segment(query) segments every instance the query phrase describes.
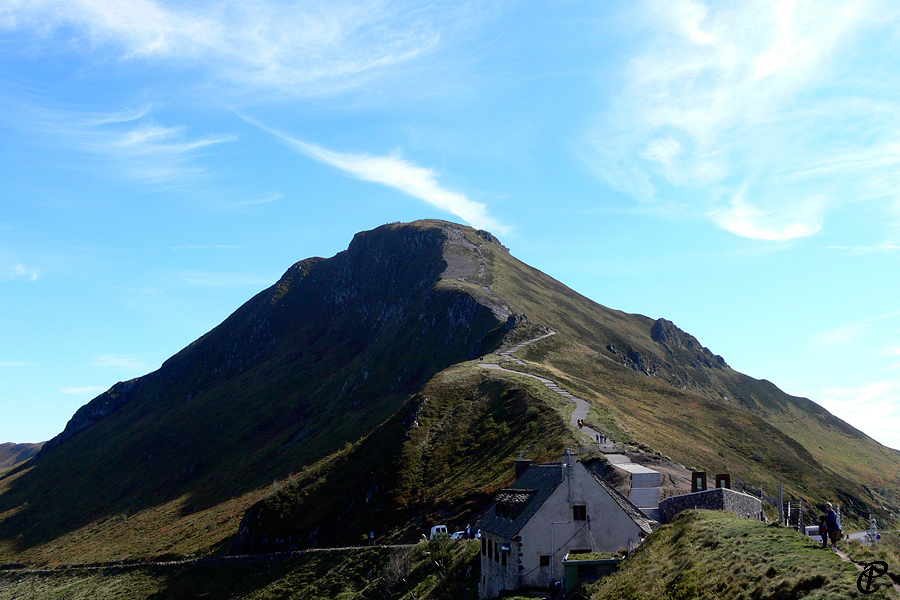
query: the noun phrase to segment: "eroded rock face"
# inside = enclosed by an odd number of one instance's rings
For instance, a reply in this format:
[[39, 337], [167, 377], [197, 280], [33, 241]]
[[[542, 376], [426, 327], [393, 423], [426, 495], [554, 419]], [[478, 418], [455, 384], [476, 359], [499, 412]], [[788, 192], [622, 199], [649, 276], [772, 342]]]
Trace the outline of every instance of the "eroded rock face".
[[710, 368], [724, 368], [729, 367], [720, 355], [715, 355], [707, 348], [701, 345], [695, 337], [681, 330], [670, 321], [661, 318], [656, 320], [651, 329], [651, 338], [662, 345], [670, 354], [680, 350], [693, 354], [696, 361]]

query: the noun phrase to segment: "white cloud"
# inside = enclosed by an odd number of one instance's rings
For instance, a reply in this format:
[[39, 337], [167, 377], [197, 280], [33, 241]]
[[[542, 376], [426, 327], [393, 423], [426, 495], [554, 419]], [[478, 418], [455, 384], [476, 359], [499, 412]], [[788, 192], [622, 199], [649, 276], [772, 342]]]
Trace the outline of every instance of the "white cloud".
[[0, 279], [8, 281], [27, 281], [32, 282], [37, 280], [41, 273], [36, 269], [28, 267], [21, 263], [16, 263], [6, 267], [0, 273]]
[[464, 194], [445, 189], [438, 183], [436, 174], [433, 170], [415, 165], [398, 155], [380, 156], [336, 152], [317, 145], [299, 140], [285, 133], [269, 127], [252, 118], [240, 115], [245, 120], [273, 134], [307, 156], [341, 170], [359, 179], [382, 184], [394, 188], [457, 216], [474, 227], [490, 230], [500, 234], [508, 233], [509, 228], [492, 217], [484, 204], [472, 201]]
[[725, 230], [746, 238], [774, 241], [785, 241], [815, 234], [821, 229], [823, 216], [822, 202], [814, 198], [795, 201], [789, 208], [766, 210], [750, 204], [745, 198], [746, 186], [745, 184], [731, 200], [728, 207], [716, 207], [709, 213], [713, 221]]
[[272, 0], [234, 0], [227, 2], [197, 2], [186, 6], [149, 0], [8, 0], [0, 3], [0, 27], [33, 32], [40, 40], [54, 35], [68, 38], [69, 45], [90, 51], [113, 50], [123, 60], [169, 60], [181, 66], [205, 66], [215, 77], [246, 89], [271, 89], [301, 96], [337, 91], [368, 75], [405, 62], [435, 48], [440, 39], [433, 19], [440, 19], [439, 9], [414, 3], [383, 0], [359, 0], [340, 3], [314, 0], [300, 3], [285, 3]]
[[728, 231], [747, 238], [780, 241], [812, 235], [824, 226], [828, 211], [846, 202], [900, 199], [900, 148], [900, 104], [891, 68], [893, 42], [878, 44], [879, 35], [893, 36], [898, 11], [877, 0], [802, 2], [795, 0], [763, 0], [714, 4], [693, 0], [647, 1], [640, 27], [647, 30], [649, 41], [642, 54], [629, 62], [623, 87], [586, 137], [584, 158], [600, 178], [658, 211], [707, 218]]

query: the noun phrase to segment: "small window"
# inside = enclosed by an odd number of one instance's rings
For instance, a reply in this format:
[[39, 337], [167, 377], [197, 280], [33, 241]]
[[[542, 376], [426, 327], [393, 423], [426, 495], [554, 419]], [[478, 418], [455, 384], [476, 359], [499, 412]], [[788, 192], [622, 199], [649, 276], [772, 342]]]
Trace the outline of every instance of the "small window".
[[540, 555], [540, 563], [539, 563], [541, 567], [546, 567], [550, 566], [550, 556], [548, 555]]
[[493, 543], [490, 539], [487, 542], [487, 555], [489, 559], [493, 558]]
[[503, 566], [507, 566], [507, 558], [508, 552], [502, 552], [501, 555], [501, 565]]
[[486, 538], [482, 537], [481, 540], [481, 553], [482, 555], [486, 555], [487, 551], [487, 542]]
[[586, 505], [573, 505], [573, 520], [578, 521], [586, 521]]
[[499, 562], [500, 558], [499, 544], [496, 542], [494, 542], [494, 556], [495, 562]]

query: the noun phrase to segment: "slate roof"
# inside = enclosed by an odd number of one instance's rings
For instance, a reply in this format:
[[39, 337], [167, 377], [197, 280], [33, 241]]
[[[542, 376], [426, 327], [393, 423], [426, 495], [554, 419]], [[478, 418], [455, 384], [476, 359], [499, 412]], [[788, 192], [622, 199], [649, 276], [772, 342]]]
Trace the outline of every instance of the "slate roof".
[[513, 485], [499, 492], [495, 500], [524, 504], [521, 510], [515, 518], [497, 517], [493, 506], [477, 525], [483, 530], [510, 539], [517, 535], [518, 533], [556, 489], [563, 480], [563, 471], [560, 463], [547, 464], [531, 465], [518, 479]]
[[[483, 530], [510, 539], [516, 536], [524, 526], [563, 481], [563, 469], [559, 462], [549, 464], [532, 464], [513, 485], [500, 491], [494, 499], [494, 503], [478, 525]], [[659, 522], [649, 518], [611, 485], [594, 472], [587, 469], [593, 478], [645, 534], [651, 534], [653, 525]], [[512, 505], [512, 518], [497, 516], [495, 507], [497, 502], [504, 502]]]

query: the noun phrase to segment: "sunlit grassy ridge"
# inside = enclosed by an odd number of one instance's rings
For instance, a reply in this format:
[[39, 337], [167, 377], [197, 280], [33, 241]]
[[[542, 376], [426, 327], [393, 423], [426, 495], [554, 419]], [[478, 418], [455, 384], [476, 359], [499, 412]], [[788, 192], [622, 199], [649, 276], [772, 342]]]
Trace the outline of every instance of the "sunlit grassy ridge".
[[[777, 600], [792, 599], [843, 600], [862, 597], [855, 586], [860, 570], [841, 560], [831, 549], [822, 550], [815, 540], [775, 524], [768, 525], [721, 512], [689, 511], [678, 516], [673, 524], [660, 528], [624, 562], [617, 573], [584, 591], [584, 596], [593, 600], [659, 600], [677, 598], [701, 600], [727, 598], [731, 600]], [[889, 598], [882, 590], [868, 598]]]

